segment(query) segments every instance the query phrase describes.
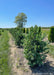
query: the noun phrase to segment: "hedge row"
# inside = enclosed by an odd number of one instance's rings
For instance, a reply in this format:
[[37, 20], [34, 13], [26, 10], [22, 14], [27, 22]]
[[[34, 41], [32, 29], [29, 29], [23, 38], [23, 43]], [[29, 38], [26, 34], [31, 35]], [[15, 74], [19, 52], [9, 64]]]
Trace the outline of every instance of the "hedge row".
[[[25, 29], [21, 28], [16, 29], [18, 28], [12, 29], [10, 29], [10, 31], [12, 34], [16, 42], [16, 43], [19, 47], [22, 46], [24, 47], [24, 53], [25, 57], [28, 61], [28, 63], [31, 67], [35, 67], [33, 66], [37, 65], [41, 66], [42, 65], [44, 60], [45, 60], [45, 56], [44, 51], [46, 50], [45, 47], [46, 44], [42, 41], [42, 38], [41, 27], [34, 26], [36, 27], [31, 27], [30, 29], [26, 28], [27, 29], [23, 28]], [[30, 31], [29, 32], [29, 30], [30, 30]], [[25, 33], [27, 34], [24, 34]]]
[[22, 47], [23, 43], [23, 41], [22, 41], [24, 37], [22, 30], [23, 29], [17, 28], [13, 28], [9, 29], [10, 32], [13, 36], [15, 40], [16, 45], [19, 45], [17, 46]]

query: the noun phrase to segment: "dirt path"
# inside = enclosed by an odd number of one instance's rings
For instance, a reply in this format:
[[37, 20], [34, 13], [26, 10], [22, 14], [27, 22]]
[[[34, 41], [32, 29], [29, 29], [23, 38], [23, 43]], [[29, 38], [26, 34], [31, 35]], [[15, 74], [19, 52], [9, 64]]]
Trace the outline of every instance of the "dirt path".
[[12, 36], [9, 32], [10, 40], [9, 41], [11, 53], [10, 56], [11, 61], [9, 62], [11, 62], [12, 70], [12, 75], [54, 75], [54, 59], [48, 55], [47, 54], [46, 62], [43, 66], [34, 68], [35, 69], [30, 68], [27, 64], [27, 61], [24, 57], [23, 49], [24, 50], [23, 48], [19, 48], [15, 45], [15, 41], [14, 41]]
[[10, 55], [10, 60], [12, 68], [12, 75], [29, 75], [29, 74], [25, 72], [28, 72], [29, 68], [27, 65], [27, 61], [24, 57], [23, 48], [19, 48], [15, 45], [15, 41], [14, 41], [12, 36], [9, 32], [10, 40], [9, 41], [11, 54]]
[[48, 53], [47, 55], [46, 60], [50, 62], [50, 65], [54, 67], [54, 58], [52, 58]]
[[48, 36], [47, 36], [42, 40], [46, 42], [47, 41], [50, 45], [54, 46], [54, 43], [50, 43], [48, 40]]
[[18, 54], [17, 53], [17, 48], [15, 44], [15, 41], [13, 39], [11, 34], [9, 32], [10, 40], [9, 41], [11, 53], [10, 56], [10, 60], [12, 68], [12, 74], [14, 75], [18, 75], [18, 72], [16, 67]]

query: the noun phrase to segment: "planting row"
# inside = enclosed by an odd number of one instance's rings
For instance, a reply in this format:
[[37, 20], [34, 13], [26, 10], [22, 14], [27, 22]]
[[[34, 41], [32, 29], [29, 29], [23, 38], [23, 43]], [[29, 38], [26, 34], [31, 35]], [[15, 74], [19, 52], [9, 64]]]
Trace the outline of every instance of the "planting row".
[[[22, 28], [17, 28], [13, 29], [15, 28], [9, 30], [12, 34], [16, 42], [16, 46], [17, 45], [20, 47], [24, 47], [24, 53], [25, 57], [28, 61], [28, 63], [31, 67], [35, 67], [33, 66], [37, 65], [41, 66], [43, 64], [43, 60], [44, 62], [46, 55], [45, 57], [46, 52], [45, 54], [46, 51], [44, 50], [48, 49], [45, 47], [47, 47], [45, 42], [43, 41], [42, 41], [44, 36], [43, 35], [41, 31], [41, 27], [35, 26], [36, 27], [26, 28], [28, 29]], [[51, 27], [52, 31], [53, 32], [54, 32], [52, 28]], [[27, 32], [24, 31], [27, 30]], [[51, 37], [50, 34], [49, 37]], [[53, 34], [53, 33], [52, 32], [52, 34]], [[29, 57], [28, 58], [28, 56], [29, 56]]]
[[8, 32], [6, 31], [2, 31], [1, 29], [2, 36], [0, 36], [0, 75], [10, 75], [10, 71], [9, 62], [9, 47], [8, 40], [9, 42]]
[[33, 66], [37, 65], [41, 66], [42, 65], [44, 60], [45, 60], [45, 54], [44, 53], [46, 49], [45, 50], [46, 43], [42, 41], [43, 36], [42, 35], [41, 31], [41, 27], [36, 26], [34, 27], [29, 28], [31, 29], [26, 29], [29, 30], [27, 34], [22, 31], [23, 29], [24, 28], [20, 28], [16, 29], [18, 28], [12, 29], [9, 30], [13, 36], [15, 40], [17, 45], [20, 47], [24, 47], [24, 53], [25, 57], [28, 61], [28, 63], [31, 67], [35, 67]]

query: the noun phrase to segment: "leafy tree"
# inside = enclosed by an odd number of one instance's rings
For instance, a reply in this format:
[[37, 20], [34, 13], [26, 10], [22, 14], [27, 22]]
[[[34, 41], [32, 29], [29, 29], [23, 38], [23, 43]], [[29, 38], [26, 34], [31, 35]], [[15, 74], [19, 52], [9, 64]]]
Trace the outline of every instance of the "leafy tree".
[[23, 31], [24, 32], [25, 32], [25, 28], [24, 31], [22, 28], [23, 28], [26, 22], [27, 22], [27, 18], [26, 14], [22, 13], [19, 13], [15, 18], [15, 24], [16, 22], [17, 26], [19, 29], [15, 34], [15, 39], [16, 43], [18, 46], [22, 46], [23, 42], [24, 41], [22, 41], [24, 37], [22, 31], [22, 29]]
[[42, 65], [44, 60], [45, 60], [45, 56], [44, 51], [46, 50], [45, 47], [46, 44], [42, 41], [41, 35], [39, 35], [39, 27], [38, 29], [37, 25], [33, 28], [32, 26], [30, 29], [30, 33], [27, 35], [25, 40], [24, 41], [24, 53], [25, 57], [28, 61], [28, 63], [31, 67], [35, 67], [33, 66], [37, 65], [41, 66]]
[[26, 14], [22, 13], [19, 13], [15, 18], [15, 22], [17, 25], [17, 26], [21, 28], [24, 27], [25, 23], [27, 22], [27, 18]]

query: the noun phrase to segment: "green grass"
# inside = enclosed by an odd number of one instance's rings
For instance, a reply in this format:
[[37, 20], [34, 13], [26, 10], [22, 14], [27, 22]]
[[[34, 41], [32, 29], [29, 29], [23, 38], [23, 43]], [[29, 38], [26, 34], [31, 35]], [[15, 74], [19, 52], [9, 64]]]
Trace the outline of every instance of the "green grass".
[[0, 37], [0, 75], [10, 75], [10, 71], [9, 62], [9, 44], [8, 43], [9, 39], [8, 32], [6, 31], [4, 31]]

